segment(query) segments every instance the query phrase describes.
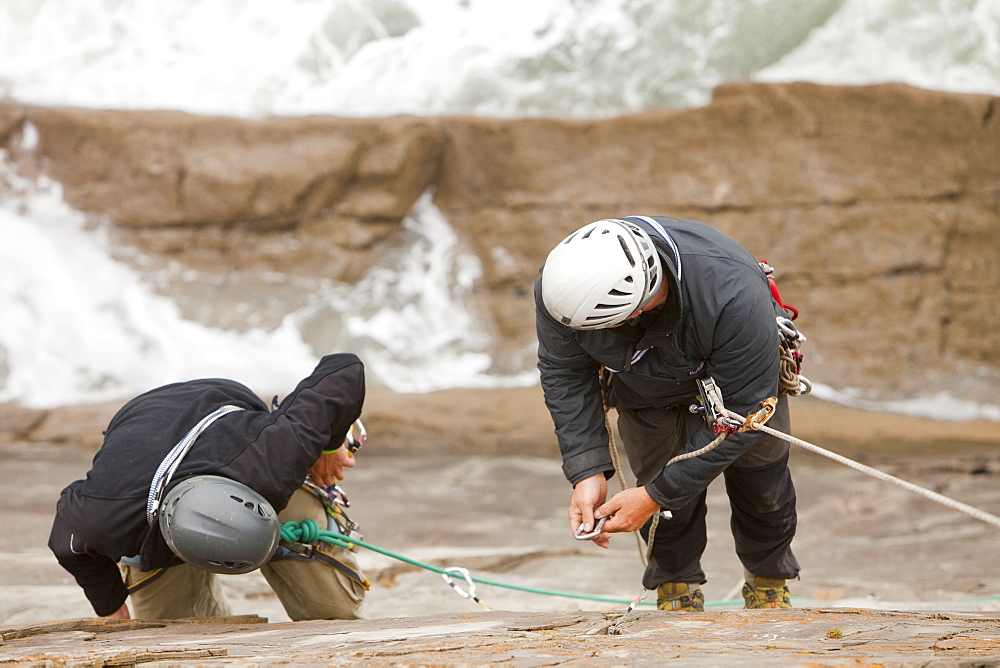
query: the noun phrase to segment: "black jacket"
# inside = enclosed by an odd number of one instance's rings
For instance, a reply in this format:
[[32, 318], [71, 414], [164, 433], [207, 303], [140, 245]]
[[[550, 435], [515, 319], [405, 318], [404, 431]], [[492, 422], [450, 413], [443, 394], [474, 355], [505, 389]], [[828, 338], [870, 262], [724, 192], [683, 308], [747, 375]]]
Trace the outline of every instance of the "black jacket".
[[109, 615], [119, 609], [128, 595], [116, 563], [123, 557], [139, 555], [143, 571], [181, 563], [164, 541], [157, 523], [147, 524], [146, 504], [153, 475], [162, 460], [196, 423], [222, 406], [233, 405], [246, 409], [222, 416], [201, 433], [173, 476], [170, 486], [191, 475], [216, 474], [246, 484], [264, 497], [280, 512], [322, 452], [340, 446], [351, 424], [360, 416], [365, 393], [363, 364], [354, 354], [325, 355], [311, 374], [272, 413], [257, 395], [240, 383], [221, 379], [196, 380], [159, 387], [130, 400], [112, 419], [85, 480], [74, 481], [61, 493], [48, 545], [61, 565], [75, 577], [99, 616]]
[[[535, 286], [538, 363], [546, 404], [552, 416], [562, 455], [564, 475], [574, 484], [597, 473], [613, 474], [598, 377], [601, 365], [617, 371], [611, 377], [610, 403], [621, 408], [688, 406], [698, 394], [696, 379], [711, 375], [720, 388], [727, 408], [743, 415], [753, 411], [763, 399], [777, 396], [779, 389], [779, 337], [774, 316], [785, 313], [774, 303], [766, 277], [756, 260], [731, 239], [710, 226], [697, 222], [654, 216], [677, 246], [680, 267], [672, 247], [649, 223], [637, 217], [628, 218], [646, 230], [656, 246], [670, 290], [665, 307], [628, 321], [620, 327], [578, 331], [563, 325], [550, 316], [541, 300], [541, 276]], [[677, 509], [692, 499], [759, 438], [759, 430], [732, 435], [710, 453], [669, 466], [645, 488], [664, 509]], [[716, 438], [707, 422], [684, 447], [683, 452], [696, 450]], [[646, 353], [633, 363], [633, 354], [647, 349]]]

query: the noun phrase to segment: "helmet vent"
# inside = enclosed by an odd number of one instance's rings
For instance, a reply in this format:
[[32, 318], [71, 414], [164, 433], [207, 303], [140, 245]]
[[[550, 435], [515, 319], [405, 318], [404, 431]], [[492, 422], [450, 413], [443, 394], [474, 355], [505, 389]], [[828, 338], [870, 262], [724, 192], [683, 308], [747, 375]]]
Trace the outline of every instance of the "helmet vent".
[[630, 265], [634, 267], [636, 264], [635, 260], [622, 236], [618, 236], [619, 243]]

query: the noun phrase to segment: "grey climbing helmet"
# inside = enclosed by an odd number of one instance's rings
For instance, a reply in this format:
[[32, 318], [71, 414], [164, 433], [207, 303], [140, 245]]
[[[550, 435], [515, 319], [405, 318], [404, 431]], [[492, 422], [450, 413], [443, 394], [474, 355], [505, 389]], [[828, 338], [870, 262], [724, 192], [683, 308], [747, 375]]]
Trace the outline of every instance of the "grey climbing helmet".
[[224, 477], [209, 475], [191, 476], [180, 482], [167, 493], [160, 508], [158, 521], [161, 532], [170, 549], [188, 564], [210, 572], [226, 574], [239, 574], [251, 572], [266, 563], [278, 548], [280, 525], [275, 511], [271, 504], [259, 494], [245, 485]]

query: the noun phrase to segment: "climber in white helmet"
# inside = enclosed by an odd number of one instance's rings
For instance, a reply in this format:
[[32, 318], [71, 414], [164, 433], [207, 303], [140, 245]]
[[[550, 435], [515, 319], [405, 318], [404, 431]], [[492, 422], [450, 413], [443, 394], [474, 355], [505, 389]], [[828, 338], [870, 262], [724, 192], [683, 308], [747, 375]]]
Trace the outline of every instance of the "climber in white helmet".
[[[706, 488], [714, 478], [723, 475], [732, 510], [731, 528], [746, 579], [743, 591], [746, 608], [791, 607], [787, 580], [797, 578], [800, 568], [790, 546], [796, 528], [795, 493], [787, 463], [789, 444], [755, 429], [730, 435], [709, 453], [665, 466], [676, 455], [697, 450], [717, 439], [711, 423], [690, 409], [699, 399], [699, 381], [711, 380], [723, 395], [727, 409], [746, 416], [769, 397], [778, 397], [777, 409], [767, 424], [787, 433], [790, 427], [787, 396], [780, 394], [778, 317], [787, 315], [772, 296], [767, 277], [758, 262], [736, 242], [706, 224], [665, 217], [633, 216], [592, 222], [571, 233], [550, 251], [535, 286], [540, 380], [562, 454], [564, 474], [574, 487], [569, 509], [569, 527], [574, 534], [593, 533], [592, 541], [606, 548], [613, 533], [640, 530], [653, 549], [642, 580], [645, 588], [657, 590], [660, 610], [703, 610], [704, 600], [700, 587], [707, 580], [700, 561], [706, 545]], [[605, 420], [605, 408], [616, 408], [622, 444], [638, 485], [608, 497], [607, 479], [615, 473]]]

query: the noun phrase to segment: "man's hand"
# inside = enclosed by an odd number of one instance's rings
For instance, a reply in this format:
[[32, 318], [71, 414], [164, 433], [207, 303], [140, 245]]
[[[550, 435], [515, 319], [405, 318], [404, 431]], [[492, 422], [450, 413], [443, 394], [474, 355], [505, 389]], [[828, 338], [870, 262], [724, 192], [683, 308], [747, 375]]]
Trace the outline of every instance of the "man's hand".
[[321, 455], [309, 470], [309, 474], [315, 484], [325, 487], [331, 486], [345, 478], [344, 468], [352, 468], [356, 466], [354, 455], [347, 447], [343, 445], [331, 453]]
[[641, 528], [652, 515], [660, 511], [660, 507], [649, 495], [645, 488], [641, 486], [627, 489], [617, 493], [608, 501], [596, 509], [597, 517], [609, 517], [603, 527], [603, 531], [611, 533], [636, 531]]
[[126, 600], [122, 605], [117, 611], [109, 615], [104, 616], [101, 618], [108, 619], [131, 619], [129, 610]]
[[[569, 508], [568, 514], [571, 531], [575, 534], [582, 525], [583, 533], [588, 533], [594, 529], [595, 524], [595, 509], [606, 500], [608, 491], [606, 478], [602, 472], [580, 481], [575, 485]], [[608, 548], [610, 540], [610, 534], [603, 532], [590, 540], [601, 547]]]

